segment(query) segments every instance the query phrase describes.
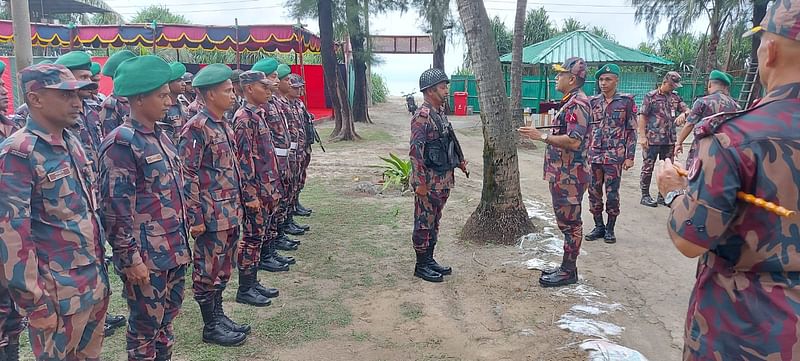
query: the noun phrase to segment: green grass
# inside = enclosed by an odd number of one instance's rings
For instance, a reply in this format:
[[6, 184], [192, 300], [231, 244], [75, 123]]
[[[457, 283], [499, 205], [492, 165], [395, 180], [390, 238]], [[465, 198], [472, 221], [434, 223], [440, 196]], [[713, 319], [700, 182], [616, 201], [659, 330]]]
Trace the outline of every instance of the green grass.
[[[191, 291], [191, 268], [188, 272], [183, 307], [174, 325], [176, 339], [173, 360], [211, 361], [215, 360], [276, 360], [268, 350], [284, 347], [297, 347], [305, 343], [334, 337], [334, 331], [350, 325], [357, 310], [350, 310], [343, 300], [365, 298], [369, 291], [394, 288], [399, 280], [394, 271], [386, 269], [386, 260], [411, 261], [409, 231], [400, 226], [400, 222], [411, 217], [411, 208], [398, 205], [408, 199], [381, 200], [377, 198], [344, 196], [338, 186], [317, 184], [312, 179], [302, 194], [304, 204], [314, 209], [313, 218], [297, 218], [298, 222], [311, 224], [313, 230], [306, 236], [302, 236], [302, 245], [297, 252], [281, 252], [299, 259], [290, 272], [274, 274], [262, 272], [258, 276], [264, 286], [280, 288], [281, 296], [273, 301], [273, 305], [261, 309], [234, 303], [238, 275], [235, 270], [224, 296], [225, 312], [236, 321], [251, 324], [253, 330], [247, 342], [240, 347], [226, 348], [202, 343], [202, 321]], [[125, 329], [121, 328], [104, 341], [102, 360], [126, 360], [125, 345]], [[121, 296], [122, 284], [118, 276], [112, 272], [110, 276], [112, 291], [109, 313], [128, 315], [127, 305]], [[359, 125], [363, 142], [384, 141], [391, 138], [387, 133]], [[401, 306], [401, 314], [409, 320], [419, 319], [423, 314], [421, 305], [408, 303]], [[341, 341], [375, 342], [367, 331], [352, 331]], [[22, 360], [33, 360], [28, 347], [23, 347]], [[28, 344], [26, 331], [23, 335], [22, 344]]]
[[[362, 139], [355, 141], [343, 141], [331, 142], [327, 139], [334, 127], [333, 122], [328, 122], [319, 127], [318, 125], [317, 129], [321, 136], [323, 145], [327, 150], [344, 149], [354, 147], [360, 147], [366, 144], [379, 143], [390, 143], [396, 140], [392, 135], [374, 125], [359, 123], [356, 124], [356, 132]], [[317, 149], [320, 147], [316, 146], [313, 148]]]

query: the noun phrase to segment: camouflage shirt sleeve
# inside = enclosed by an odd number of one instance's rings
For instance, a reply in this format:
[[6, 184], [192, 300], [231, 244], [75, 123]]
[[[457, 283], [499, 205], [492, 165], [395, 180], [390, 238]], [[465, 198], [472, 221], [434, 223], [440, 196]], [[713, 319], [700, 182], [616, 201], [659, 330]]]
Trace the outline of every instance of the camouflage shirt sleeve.
[[642, 106], [639, 112], [640, 115], [649, 115], [651, 112], [651, 107], [652, 97], [649, 93], [644, 96]]
[[741, 183], [735, 158], [728, 150], [724, 149], [717, 138], [713, 136], [700, 139], [697, 143], [697, 157], [689, 172], [689, 189], [687, 195], [673, 203], [669, 224], [670, 229], [683, 238], [697, 245], [707, 249], [714, 249], [724, 233], [729, 227], [734, 219], [737, 199], [736, 193], [740, 188]]
[[424, 159], [424, 148], [427, 140], [428, 122], [428, 117], [417, 115], [411, 120], [411, 129], [410, 150], [409, 154], [412, 165], [412, 175], [410, 180], [410, 184], [413, 189], [422, 184], [429, 184], [430, 180], [427, 176]]
[[137, 166], [130, 145], [114, 143], [112, 142], [102, 154], [100, 162], [100, 192], [103, 203], [103, 224], [108, 236], [108, 240], [113, 250], [115, 256], [123, 267], [132, 267], [143, 263], [140, 252], [140, 246], [135, 238], [133, 229], [136, 197]]
[[673, 95], [678, 99], [678, 104], [677, 108], [678, 112], [683, 113], [689, 112], [690, 110], [686, 103], [683, 100], [679, 95], [675, 94]]
[[250, 202], [258, 199], [258, 178], [255, 167], [254, 157], [256, 152], [254, 139], [255, 131], [252, 125], [253, 123], [246, 111], [240, 110], [237, 114], [235, 121], [234, 135], [236, 150], [235, 151], [239, 165], [242, 188], [242, 196], [244, 202]]
[[629, 108], [626, 112], [628, 119], [626, 119], [625, 133], [625, 160], [634, 161], [637, 142], [637, 106], [632, 96], [629, 100]]
[[199, 173], [206, 147], [206, 141], [202, 130], [188, 124], [183, 129], [178, 147], [178, 152], [180, 157], [183, 161], [184, 185], [184, 193], [187, 199], [187, 216], [189, 224], [192, 227], [205, 224], [200, 198], [200, 182]]
[[587, 133], [589, 122], [591, 118], [588, 103], [584, 104], [575, 102], [565, 110], [566, 131], [566, 135], [570, 138], [581, 140], [583, 140]]
[[4, 248], [0, 255], [3, 265], [0, 270], [3, 274], [2, 281], [21, 310], [23, 315], [33, 318], [47, 317], [55, 312], [55, 305], [45, 286], [46, 279], [39, 270], [39, 264], [36, 247], [31, 236], [31, 201], [34, 181], [31, 166], [28, 159], [4, 151], [0, 156], [0, 195], [0, 232], [2, 236], [2, 244]]
[[686, 120], [688, 124], [696, 125], [703, 117], [703, 115], [706, 111], [705, 103], [700, 98], [694, 102], [690, 113]]

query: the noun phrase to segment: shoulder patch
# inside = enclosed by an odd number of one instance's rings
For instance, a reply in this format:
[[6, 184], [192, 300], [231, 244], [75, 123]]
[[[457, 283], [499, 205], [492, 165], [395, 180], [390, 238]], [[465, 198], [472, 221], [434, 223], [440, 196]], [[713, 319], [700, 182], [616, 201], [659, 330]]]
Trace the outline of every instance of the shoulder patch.
[[728, 121], [748, 112], [750, 110], [742, 110], [734, 112], [723, 112], [711, 115], [702, 119], [699, 125], [695, 127], [694, 132], [695, 138], [700, 139], [714, 134], [719, 126]]
[[112, 134], [114, 134], [114, 143], [125, 146], [130, 146], [134, 133], [133, 129], [124, 124], [116, 128]]
[[430, 113], [430, 109], [426, 107], [420, 107], [420, 109], [418, 112], [418, 116], [428, 118]]
[[27, 159], [31, 154], [38, 139], [38, 137], [25, 131], [18, 131], [7, 138], [8, 146], [8, 153], [18, 157]]

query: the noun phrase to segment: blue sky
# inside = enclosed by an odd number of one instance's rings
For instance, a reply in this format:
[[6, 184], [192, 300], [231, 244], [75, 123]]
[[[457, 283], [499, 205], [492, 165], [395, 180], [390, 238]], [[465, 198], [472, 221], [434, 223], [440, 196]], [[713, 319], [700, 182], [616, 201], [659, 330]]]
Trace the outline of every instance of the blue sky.
[[[196, 24], [217, 25], [231, 25], [237, 17], [240, 24], [285, 24], [296, 23], [296, 19], [289, 18], [283, 6], [284, 0], [138, 0], [134, 3], [129, 0], [105, 0], [108, 4], [127, 17], [131, 17], [137, 9], [151, 5], [165, 5], [174, 12], [182, 14]], [[648, 41], [644, 25], [635, 23], [633, 14], [635, 9], [629, 6], [628, 0], [607, 0], [600, 2], [593, 0], [528, 0], [528, 9], [544, 6], [553, 21], [559, 25], [567, 18], [573, 17], [586, 24], [601, 26], [609, 30], [621, 45], [634, 47], [643, 41]], [[398, 95], [416, 88], [419, 74], [431, 65], [431, 55], [381, 55], [383, 63], [373, 68], [373, 73], [378, 73], [386, 79], [392, 95]], [[374, 34], [393, 35], [414, 35], [423, 34], [416, 9], [404, 13], [377, 14], [370, 19], [370, 29]], [[490, 18], [496, 15], [505, 21], [509, 29], [513, 27], [516, 0], [484, 0]], [[462, 38], [448, 45], [445, 61], [446, 73], [451, 74], [461, 65], [466, 46]], [[318, 33], [317, 19], [304, 19], [309, 29]], [[692, 29], [697, 32], [705, 32], [708, 23], [700, 20]], [[664, 33], [666, 26], [660, 26], [658, 33]], [[455, 0], [451, 0], [453, 10], [456, 14]]]

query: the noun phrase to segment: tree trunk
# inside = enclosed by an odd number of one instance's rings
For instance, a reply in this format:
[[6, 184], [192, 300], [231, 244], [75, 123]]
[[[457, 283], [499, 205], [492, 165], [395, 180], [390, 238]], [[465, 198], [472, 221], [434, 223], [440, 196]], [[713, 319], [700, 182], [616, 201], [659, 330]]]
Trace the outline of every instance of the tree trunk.
[[522, 100], [522, 73], [523, 69], [522, 58], [522, 51], [524, 40], [524, 28], [526, 12], [527, 0], [517, 0], [517, 6], [514, 27], [512, 52], [511, 75], [511, 107], [513, 123], [515, 127], [519, 127], [523, 126]]
[[[333, 41], [333, 27], [332, 0], [319, 0], [317, 3], [318, 8], [321, 46], [321, 53], [326, 91], [330, 98], [334, 109], [335, 121], [335, 128], [330, 137], [333, 140], [352, 140], [358, 137], [353, 126], [351, 112], [346, 92], [339, 76], [336, 56]], [[342, 96], [343, 91], [345, 93], [343, 98]]]
[[[366, 48], [371, 55], [372, 51], [371, 36], [369, 22], [369, 4], [370, 0], [364, 0], [363, 10], [364, 16], [364, 25], [366, 40]], [[367, 96], [367, 107], [374, 105], [374, 101], [372, 97], [372, 88], [371, 63], [371, 59], [367, 64], [367, 68], [366, 72], [367, 82], [366, 92]]]
[[720, 34], [722, 30], [722, 26], [718, 19], [710, 24], [710, 36], [708, 44], [708, 49], [705, 69], [705, 73], [709, 73], [716, 68], [717, 64], [717, 51], [720, 39]]
[[436, 68], [444, 70], [444, 59], [446, 47], [446, 39], [444, 34], [442, 34], [442, 39], [440, 43], [434, 44], [435, 50], [434, 48], [433, 61], [433, 68]]
[[[760, 24], [767, 12], [768, 0], [753, 0], [753, 13], [752, 24]], [[752, 36], [751, 50], [750, 57], [751, 62], [757, 62], [757, 49], [760, 47], [761, 33]], [[756, 76], [753, 89], [753, 97], [760, 97], [762, 90], [762, 84], [760, 83], [759, 76]]]
[[535, 231], [522, 202], [519, 178], [519, 168], [516, 144], [516, 134], [509, 113], [509, 105], [495, 41], [491, 32], [484, 29], [491, 29], [489, 17], [482, 2], [471, 0], [457, 0], [458, 11], [463, 24], [474, 73], [477, 81], [484, 138], [483, 163], [483, 185], [480, 203], [463, 227], [461, 237], [468, 240], [495, 241], [506, 244], [512, 244], [521, 236]]
[[355, 122], [361, 122], [370, 123], [367, 105], [367, 90], [365, 40], [364, 30], [362, 26], [360, 0], [347, 0], [345, 3], [349, 37], [352, 49], [353, 64], [354, 70], [354, 95], [352, 111]]

